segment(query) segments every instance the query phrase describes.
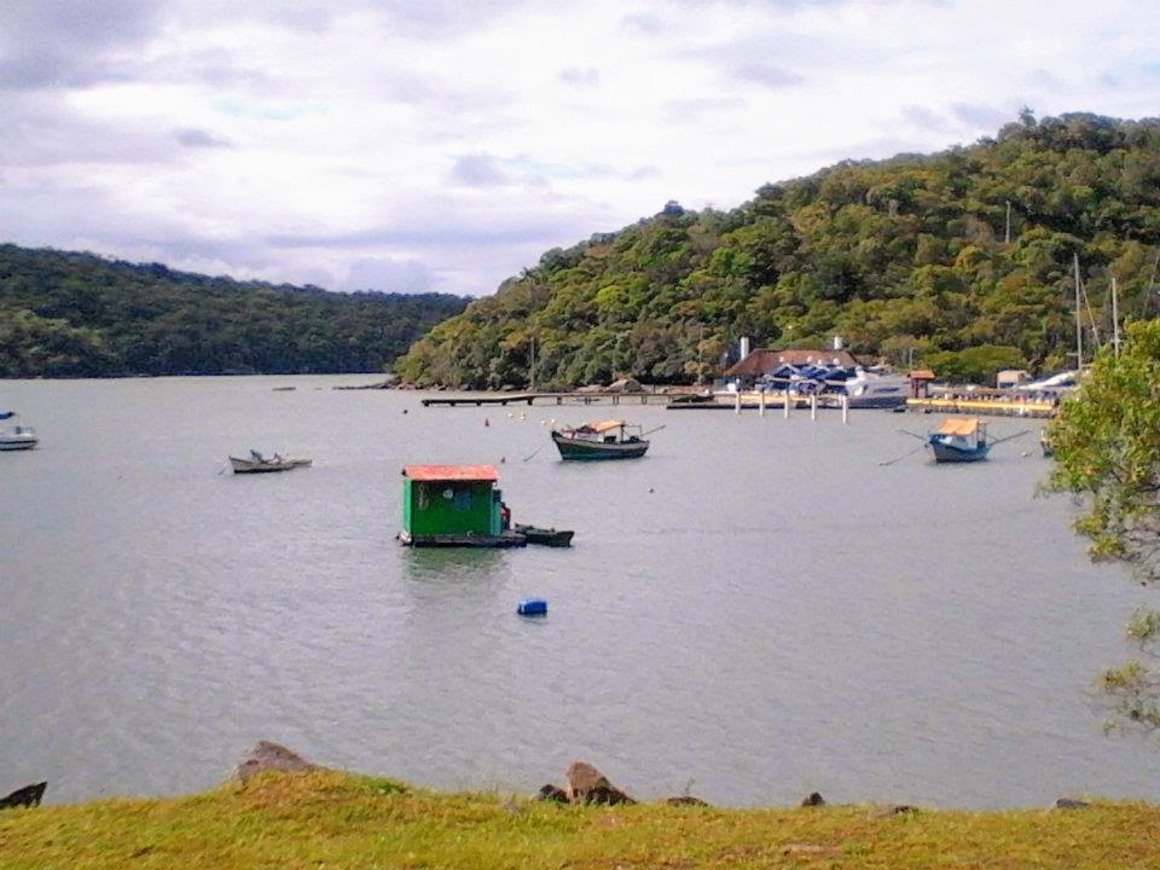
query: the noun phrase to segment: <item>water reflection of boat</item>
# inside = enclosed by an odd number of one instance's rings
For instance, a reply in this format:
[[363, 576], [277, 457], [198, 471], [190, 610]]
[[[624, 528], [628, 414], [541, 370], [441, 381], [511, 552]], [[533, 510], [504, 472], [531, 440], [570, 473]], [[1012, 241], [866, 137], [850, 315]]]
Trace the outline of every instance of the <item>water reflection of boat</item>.
[[242, 458], [230, 456], [229, 460], [234, 473], [261, 473], [285, 471], [293, 468], [309, 466], [313, 461], [308, 458], [285, 458], [276, 453], [271, 457], [267, 458], [257, 451], [251, 451], [249, 458]]
[[987, 440], [986, 425], [976, 418], [950, 417], [943, 421], [939, 428], [929, 435], [928, 442], [934, 453], [935, 463], [952, 463], [981, 461], [987, 458], [990, 446]]
[[619, 420], [608, 420], [586, 424], [578, 427], [553, 430], [550, 435], [564, 460], [603, 460], [637, 458], [643, 456], [650, 444], [642, 435], [640, 426], [631, 425]]

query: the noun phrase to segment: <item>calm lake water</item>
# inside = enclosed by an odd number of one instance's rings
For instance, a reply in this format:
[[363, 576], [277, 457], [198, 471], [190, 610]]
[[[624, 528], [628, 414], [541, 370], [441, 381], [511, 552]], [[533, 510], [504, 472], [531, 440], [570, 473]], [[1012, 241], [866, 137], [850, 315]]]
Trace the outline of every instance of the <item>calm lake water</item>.
[[[1064, 794], [1160, 800], [1160, 754], [1148, 742], [1103, 736], [1094, 678], [1130, 654], [1121, 632], [1134, 607], [1150, 601], [1117, 567], [1093, 567], [1070, 530], [1071, 502], [1033, 494], [1048, 467], [1031, 436], [995, 447], [990, 463], [934, 467], [923, 451], [883, 467], [918, 443], [897, 430], [924, 431], [939, 418], [874, 412], [798, 414], [667, 411], [660, 407], [423, 409], [417, 393], [331, 389], [375, 380], [366, 377], [224, 378], [0, 383], [0, 403], [42, 435], [38, 451], [0, 454], [0, 645], [0, 792], [47, 778], [49, 801], [192, 792], [218, 784], [258, 738], [276, 740], [321, 763], [440, 788], [532, 793], [577, 758], [590, 761], [639, 799], [658, 799], [687, 790], [721, 806], [786, 805], [817, 789], [831, 802], [891, 801], [966, 808], [1045, 806]], [[496, 463], [515, 520], [576, 529], [571, 550], [419, 551], [398, 547], [402, 464]], [[605, 464], [562, 464], [548, 439], [547, 420], [575, 423], [616, 413], [660, 430], [643, 460]], [[233, 476], [225, 457], [252, 448], [313, 457], [314, 467], [271, 476]], [[514, 605], [532, 594], [550, 600], [547, 619], [520, 619]], [[995, 419], [992, 436], [1018, 432], [1025, 422]]]

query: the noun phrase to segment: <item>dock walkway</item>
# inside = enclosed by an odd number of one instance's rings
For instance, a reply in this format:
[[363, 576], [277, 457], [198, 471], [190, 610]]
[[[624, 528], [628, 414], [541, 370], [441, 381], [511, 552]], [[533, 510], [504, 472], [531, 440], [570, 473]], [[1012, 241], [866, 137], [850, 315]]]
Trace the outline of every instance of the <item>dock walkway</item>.
[[461, 405], [476, 406], [506, 406], [510, 404], [524, 404], [531, 406], [538, 404], [587, 406], [591, 405], [652, 404], [669, 404], [678, 394], [642, 392], [638, 393], [539, 392], [520, 393], [471, 393], [425, 398], [420, 401], [424, 407], [439, 406], [457, 407]]
[[995, 399], [962, 399], [945, 397], [943, 398], [911, 398], [907, 400], [907, 409], [913, 411], [961, 414], [965, 413], [983, 415], [1043, 418], [1051, 417], [1056, 406], [1050, 401], [1026, 401]]

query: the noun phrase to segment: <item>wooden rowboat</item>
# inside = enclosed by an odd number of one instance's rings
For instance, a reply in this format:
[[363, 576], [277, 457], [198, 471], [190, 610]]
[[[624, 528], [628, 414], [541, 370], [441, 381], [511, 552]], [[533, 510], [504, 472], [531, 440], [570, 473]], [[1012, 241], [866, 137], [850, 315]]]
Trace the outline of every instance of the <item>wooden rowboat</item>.
[[250, 458], [243, 458], [230, 456], [229, 460], [234, 473], [264, 473], [286, 471], [293, 468], [310, 466], [313, 459], [305, 458], [285, 458], [277, 454], [270, 458], [266, 458], [256, 451], [251, 451]]

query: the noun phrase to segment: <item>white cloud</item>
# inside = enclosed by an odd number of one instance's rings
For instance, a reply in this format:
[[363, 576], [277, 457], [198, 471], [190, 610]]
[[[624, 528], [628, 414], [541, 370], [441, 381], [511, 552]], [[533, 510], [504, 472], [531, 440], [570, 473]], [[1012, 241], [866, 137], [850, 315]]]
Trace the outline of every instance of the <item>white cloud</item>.
[[182, 268], [347, 289], [430, 290], [483, 295], [545, 251], [629, 224], [675, 198], [688, 208], [737, 206], [763, 184], [809, 173], [840, 159], [882, 158], [898, 151], [928, 152], [993, 134], [1025, 104], [1041, 115], [1083, 110], [1127, 118], [1153, 114], [1160, 73], [1155, 60], [1160, 10], [1123, 0], [1093, 6], [1074, 0], [1043, 6], [1030, 0], [819, 2], [800, 0], [569, 0], [552, 4], [499, 0], [466, 4], [453, 0], [337, 0], [315, 5], [256, 0], [243, 6], [221, 0], [10, 0], [0, 24], [0, 108], [4, 115], [0, 239], [160, 261]]

